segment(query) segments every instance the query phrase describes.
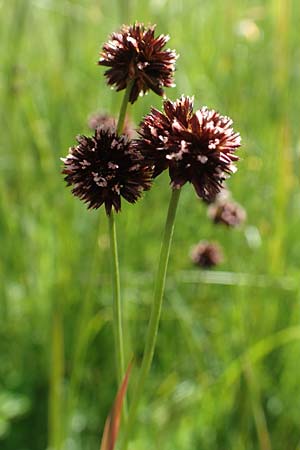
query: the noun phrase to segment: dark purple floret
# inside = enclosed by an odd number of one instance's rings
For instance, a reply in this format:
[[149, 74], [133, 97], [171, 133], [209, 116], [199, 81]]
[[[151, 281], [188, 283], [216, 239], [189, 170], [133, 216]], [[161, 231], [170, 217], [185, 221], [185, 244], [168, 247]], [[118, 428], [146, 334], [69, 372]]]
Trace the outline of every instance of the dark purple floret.
[[175, 70], [175, 64], [177, 57], [175, 50], [162, 50], [170, 37], [165, 35], [154, 36], [155, 26], [146, 27], [141, 23], [135, 23], [133, 26], [127, 26], [123, 25], [120, 31], [111, 35], [109, 40], [103, 47], [98, 64], [109, 68], [105, 73], [108, 84], [115, 87], [117, 91], [125, 89], [130, 81], [134, 82], [129, 99], [131, 103], [135, 102], [140, 94], [145, 94], [148, 90], [152, 90], [160, 96], [164, 95], [163, 87], [170, 87], [174, 86], [173, 74]]
[[173, 102], [167, 99], [163, 105], [163, 113], [153, 107], [150, 114], [146, 116], [140, 126], [139, 134], [141, 138], [134, 142], [135, 148], [142, 153], [147, 164], [154, 167], [154, 177], [158, 176], [164, 169], [169, 169], [172, 188], [181, 188], [187, 181], [192, 183], [198, 196], [208, 201], [216, 196], [221, 189], [224, 181], [232, 173], [236, 172], [235, 162], [239, 159], [235, 152], [240, 145], [240, 135], [233, 130], [232, 121], [229, 117], [221, 115], [217, 112], [204, 107], [194, 112], [192, 98], [182, 96], [179, 100]]
[[131, 149], [129, 139], [124, 135], [118, 136], [113, 129], [103, 128], [97, 128], [93, 137], [81, 136], [77, 137], [78, 145], [70, 148], [69, 153], [66, 158], [62, 158], [64, 165], [62, 172], [65, 176], [65, 180], [68, 186], [72, 186], [72, 193], [86, 203], [89, 208], [96, 209], [104, 204], [108, 215], [111, 213], [112, 207], [117, 213], [121, 208], [121, 197], [132, 203], [136, 202], [144, 190], [148, 190], [151, 186], [151, 169], [145, 167], [142, 155], [138, 152]]

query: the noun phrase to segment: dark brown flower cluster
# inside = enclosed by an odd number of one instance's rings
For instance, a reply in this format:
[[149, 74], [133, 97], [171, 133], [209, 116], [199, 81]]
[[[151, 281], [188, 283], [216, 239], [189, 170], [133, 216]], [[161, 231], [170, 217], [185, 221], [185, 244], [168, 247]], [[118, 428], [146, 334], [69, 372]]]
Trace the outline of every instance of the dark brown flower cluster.
[[173, 74], [175, 69], [175, 63], [177, 56], [175, 50], [162, 50], [169, 39], [167, 35], [154, 36], [155, 26], [146, 27], [141, 23], [136, 23], [132, 26], [123, 26], [120, 31], [112, 34], [109, 41], [104, 44], [98, 64], [109, 68], [105, 73], [109, 85], [114, 86], [117, 91], [125, 89], [128, 85], [130, 81], [133, 81], [133, 86], [130, 93], [129, 102], [134, 103], [137, 99], [139, 94], [143, 94], [150, 90], [161, 96], [164, 94], [163, 87], [170, 87], [174, 86]]
[[219, 224], [223, 224], [229, 227], [237, 227], [241, 225], [245, 222], [246, 218], [246, 211], [237, 203], [231, 200], [225, 200], [221, 201], [217, 201], [209, 206], [208, 211], [208, 216], [214, 223]]
[[196, 265], [202, 268], [210, 268], [219, 264], [224, 261], [223, 253], [220, 246], [216, 242], [201, 241], [192, 249], [191, 256], [192, 262]]
[[78, 136], [77, 140], [79, 145], [70, 148], [69, 153], [66, 158], [61, 159], [64, 163], [63, 173], [68, 186], [73, 186], [72, 193], [88, 204], [88, 208], [99, 208], [103, 203], [109, 216], [113, 207], [117, 213], [121, 208], [121, 197], [134, 204], [144, 190], [148, 190], [151, 186], [151, 179], [152, 173], [150, 169], [145, 166], [142, 155], [138, 152], [131, 149], [128, 138], [124, 135], [118, 136], [113, 129], [103, 128], [97, 128], [93, 137]]
[[[64, 163], [63, 174], [68, 185], [73, 186], [72, 193], [87, 203], [89, 208], [99, 208], [103, 203], [109, 215], [113, 207], [118, 212], [121, 207], [121, 196], [133, 204], [144, 190], [150, 188], [151, 180], [168, 168], [172, 189], [179, 189], [188, 182], [192, 183], [198, 196], [207, 202], [212, 202], [223, 187], [224, 180], [232, 173], [236, 171], [235, 162], [239, 159], [235, 152], [240, 145], [240, 134], [233, 131], [231, 119], [205, 107], [194, 111], [193, 98], [183, 96], [174, 102], [168, 100], [164, 101], [162, 112], [154, 108], [142, 121], [139, 132], [139, 138], [129, 142], [133, 134], [129, 123], [125, 121], [124, 135], [117, 136], [114, 118], [105, 114], [94, 115], [90, 117], [89, 126], [96, 131], [93, 137], [79, 136], [77, 146], [71, 148], [67, 157], [63, 159]], [[100, 57], [99, 64], [108, 68], [105, 73], [109, 85], [115, 87], [117, 91], [130, 87], [129, 102], [134, 103], [140, 95], [151, 89], [160, 96], [164, 94], [163, 88], [173, 86], [173, 78], [177, 56], [175, 51], [164, 49], [169, 37], [164, 35], [155, 36], [155, 26], [146, 27], [141, 22], [128, 26], [123, 26], [120, 31], [112, 34], [109, 41], [104, 44]], [[219, 205], [212, 213], [215, 221], [234, 226], [241, 220], [241, 214], [228, 205]], [[123, 124], [123, 109], [121, 116]]]
[[[88, 125], [91, 130], [96, 130], [96, 128], [101, 127], [112, 128], [116, 128], [116, 121], [114, 117], [106, 113], [97, 112], [99, 113], [94, 113], [89, 116], [88, 121]], [[135, 133], [134, 125], [133, 124], [128, 117], [129, 116], [126, 116], [123, 129], [123, 134], [127, 135], [131, 140], [134, 137]]]
[[192, 183], [199, 197], [208, 200], [215, 197], [222, 187], [223, 181], [232, 173], [236, 171], [234, 163], [239, 159], [235, 152], [240, 145], [240, 134], [233, 131], [231, 119], [205, 107], [193, 112], [193, 98], [183, 96], [175, 102], [168, 100], [163, 103], [163, 113], [153, 107], [150, 114], [146, 116], [141, 124], [139, 132], [140, 138], [134, 142], [135, 149], [143, 154], [146, 164], [154, 167], [154, 178], [166, 169], [169, 169], [172, 188], [180, 188], [187, 182]]

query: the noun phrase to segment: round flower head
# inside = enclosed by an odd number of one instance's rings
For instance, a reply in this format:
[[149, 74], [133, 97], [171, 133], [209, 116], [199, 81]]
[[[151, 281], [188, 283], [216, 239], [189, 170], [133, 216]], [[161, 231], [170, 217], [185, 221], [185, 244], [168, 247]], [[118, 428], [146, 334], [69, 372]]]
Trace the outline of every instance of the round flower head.
[[232, 121], [229, 117], [223, 116], [214, 110], [204, 107], [194, 112], [192, 98], [182, 96], [179, 100], [173, 102], [168, 100], [163, 103], [163, 113], [152, 107], [151, 113], [144, 118], [139, 131], [140, 139], [136, 140], [134, 144], [135, 148], [141, 152], [145, 158], [146, 164], [154, 167], [154, 177], [159, 175], [162, 171], [168, 168], [173, 188], [181, 188], [187, 181], [192, 183], [199, 197], [205, 200], [210, 200], [221, 190], [223, 181], [227, 178], [229, 174], [235, 172], [236, 168], [233, 163], [239, 159], [234, 153], [240, 145], [240, 135], [232, 129]]
[[223, 224], [229, 227], [237, 227], [244, 223], [246, 219], [246, 211], [237, 203], [233, 201], [229, 200], [219, 201], [217, 200], [216, 202], [211, 204], [208, 209], [208, 216], [212, 219], [214, 223], [219, 224]]
[[173, 73], [175, 69], [175, 63], [177, 56], [175, 50], [162, 50], [170, 36], [162, 35], [154, 37], [155, 26], [146, 27], [141, 23], [136, 23], [132, 26], [123, 26], [119, 32], [111, 35], [110, 39], [103, 47], [98, 64], [109, 67], [104, 74], [107, 78], [108, 84], [115, 87], [117, 91], [125, 89], [130, 81], [134, 81], [131, 91], [129, 99], [131, 103], [135, 102], [140, 94], [144, 94], [150, 89], [160, 96], [164, 94], [163, 87], [170, 87], [174, 86], [173, 79]]
[[62, 173], [66, 175], [65, 180], [68, 186], [73, 186], [72, 193], [88, 204], [88, 208], [99, 208], [103, 203], [109, 216], [113, 207], [117, 213], [121, 208], [121, 197], [125, 198], [128, 202], [133, 203], [141, 196], [142, 191], [150, 188], [151, 184], [151, 171], [143, 163], [143, 158], [140, 153], [132, 150], [129, 141], [125, 135], [117, 135], [114, 129], [102, 128], [97, 128], [93, 137], [89, 137], [81, 136], [77, 137], [78, 145], [70, 148], [69, 153], [66, 158], [62, 158], [64, 165]]
[[202, 268], [210, 268], [219, 264], [223, 262], [224, 258], [223, 253], [220, 246], [215, 242], [201, 241], [192, 249], [191, 254], [191, 258], [193, 263], [198, 266]]

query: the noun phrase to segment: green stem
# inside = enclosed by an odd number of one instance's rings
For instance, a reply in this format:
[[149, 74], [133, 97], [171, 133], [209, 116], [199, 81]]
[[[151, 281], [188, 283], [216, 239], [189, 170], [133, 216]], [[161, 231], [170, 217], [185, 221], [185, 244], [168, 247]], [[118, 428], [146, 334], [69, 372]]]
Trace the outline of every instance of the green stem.
[[117, 375], [119, 386], [121, 383], [125, 373], [124, 366], [124, 352], [123, 335], [122, 312], [120, 290], [120, 281], [119, 266], [118, 257], [117, 240], [114, 213], [112, 210], [109, 216], [109, 225], [110, 245], [112, 265], [112, 273], [113, 295], [113, 325], [115, 345], [116, 359]]
[[120, 19], [121, 23], [128, 23], [130, 22], [131, 4], [131, 0], [120, 0], [119, 3], [120, 15]]
[[156, 278], [154, 295], [150, 319], [146, 339], [145, 349], [140, 372], [137, 384], [129, 411], [127, 426], [125, 428], [121, 449], [126, 450], [136, 418], [139, 403], [144, 387], [146, 379], [150, 369], [154, 353], [158, 329], [164, 292], [167, 268], [169, 257], [171, 244], [173, 233], [177, 207], [180, 195], [180, 189], [173, 189], [169, 205], [160, 254], [158, 270]]
[[[110, 245], [112, 265], [113, 302], [113, 325], [115, 346], [116, 358], [117, 377], [119, 385], [121, 384], [125, 373], [124, 358], [123, 322], [123, 319], [120, 290], [120, 280], [118, 256], [117, 239], [114, 212], [112, 210], [109, 216], [109, 225]], [[121, 134], [123, 130], [129, 98], [131, 90], [133, 85], [133, 81], [129, 82], [124, 95], [120, 110], [117, 126], [117, 134]]]
[[126, 114], [128, 104], [131, 91], [132, 88], [134, 83], [134, 80], [133, 80], [129, 82], [124, 95], [120, 110], [117, 126], [117, 133], [118, 135], [122, 133], [124, 126], [124, 125]]

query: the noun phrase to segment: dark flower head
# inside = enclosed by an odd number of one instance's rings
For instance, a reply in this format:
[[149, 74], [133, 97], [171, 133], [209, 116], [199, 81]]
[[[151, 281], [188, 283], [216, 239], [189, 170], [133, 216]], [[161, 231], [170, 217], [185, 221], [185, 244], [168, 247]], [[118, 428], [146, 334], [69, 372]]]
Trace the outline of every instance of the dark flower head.
[[150, 89], [160, 96], [164, 94], [163, 87], [170, 87], [174, 86], [173, 77], [177, 56], [175, 50], [162, 50], [170, 36], [162, 35], [154, 38], [155, 25], [146, 27], [141, 23], [136, 23], [132, 26], [123, 26], [119, 32], [111, 35], [110, 39], [103, 47], [98, 64], [109, 67], [104, 74], [107, 78], [108, 84], [115, 87], [117, 91], [125, 89], [130, 81], [134, 81], [129, 100], [133, 104], [137, 99], [139, 94], [144, 94]]
[[192, 262], [196, 265], [200, 266], [202, 268], [210, 268], [219, 264], [224, 261], [223, 253], [219, 245], [215, 242], [201, 241], [192, 249], [191, 256]]
[[163, 113], [152, 107], [151, 113], [144, 118], [139, 131], [140, 139], [136, 140], [134, 144], [135, 148], [141, 151], [146, 160], [146, 164], [154, 166], [154, 177], [158, 176], [162, 171], [168, 168], [173, 188], [181, 188], [187, 181], [192, 183], [199, 197], [208, 200], [215, 197], [217, 193], [221, 190], [223, 181], [227, 178], [229, 174], [235, 172], [236, 168], [233, 163], [239, 159], [234, 153], [240, 145], [240, 135], [232, 129], [232, 121], [229, 117], [223, 116], [214, 110], [209, 110], [206, 106], [193, 112], [193, 98], [183, 96], [175, 102], [168, 100], [163, 103]]
[[66, 158], [62, 158], [64, 165], [62, 173], [66, 175], [65, 180], [68, 186], [73, 186], [72, 193], [83, 201], [88, 204], [88, 208], [97, 209], [104, 203], [108, 216], [111, 212], [113, 207], [117, 213], [121, 208], [121, 197], [125, 198], [128, 202], [133, 203], [141, 196], [143, 190], [149, 189], [151, 185], [151, 170], [143, 165], [143, 157], [137, 152], [132, 150], [129, 141], [125, 135], [118, 136], [113, 129], [103, 128], [97, 128], [93, 137], [89, 137], [81, 136], [77, 137], [78, 145], [70, 148], [69, 153]]
[[[114, 128], [116, 128], [116, 121], [114, 117], [106, 113], [105, 113], [97, 112], [99, 113], [94, 113], [89, 116], [88, 121], [88, 125], [91, 130], [94, 130], [99, 127]], [[136, 133], [135, 132], [134, 126], [130, 119], [126, 115], [124, 126], [123, 133], [131, 139], [133, 138]]]
[[219, 224], [223, 224], [229, 227], [237, 227], [244, 223], [246, 219], [246, 211], [237, 203], [233, 201], [229, 200], [225, 200], [223, 201], [217, 201], [209, 206], [208, 211], [208, 216], [212, 219], [214, 223]]

